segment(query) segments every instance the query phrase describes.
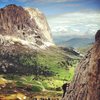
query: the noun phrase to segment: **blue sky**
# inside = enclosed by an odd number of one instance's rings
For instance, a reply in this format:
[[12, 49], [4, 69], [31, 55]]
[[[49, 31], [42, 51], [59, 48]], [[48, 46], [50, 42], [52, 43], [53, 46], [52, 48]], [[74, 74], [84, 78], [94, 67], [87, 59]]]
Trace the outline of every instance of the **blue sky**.
[[39, 8], [43, 13], [44, 11], [44, 14], [48, 16], [53, 15], [61, 14], [64, 13], [69, 12], [84, 11], [91, 11], [89, 10], [93, 11], [97, 11], [100, 10], [100, 5], [99, 7], [100, 3], [100, 0], [0, 0], [0, 7], [4, 7], [5, 5], [12, 4], [16, 4], [21, 6], [28, 7]]

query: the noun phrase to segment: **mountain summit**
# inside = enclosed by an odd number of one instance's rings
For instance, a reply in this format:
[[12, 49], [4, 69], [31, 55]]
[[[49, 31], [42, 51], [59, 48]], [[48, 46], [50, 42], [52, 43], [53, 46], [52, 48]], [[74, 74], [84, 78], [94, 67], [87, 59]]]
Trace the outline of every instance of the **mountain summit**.
[[[1, 40], [0, 44], [4, 43], [7, 44], [14, 44], [16, 42], [21, 43], [19, 44], [24, 45], [34, 49], [39, 47], [40, 48], [44, 49], [46, 47], [54, 45], [52, 39], [51, 32], [50, 34], [50, 29], [49, 27], [46, 19], [42, 12], [41, 12], [37, 9], [27, 8], [23, 8], [19, 6], [17, 6], [13, 4], [9, 5], [5, 7], [0, 9], [0, 42]], [[6, 41], [8, 42], [5, 42]]]

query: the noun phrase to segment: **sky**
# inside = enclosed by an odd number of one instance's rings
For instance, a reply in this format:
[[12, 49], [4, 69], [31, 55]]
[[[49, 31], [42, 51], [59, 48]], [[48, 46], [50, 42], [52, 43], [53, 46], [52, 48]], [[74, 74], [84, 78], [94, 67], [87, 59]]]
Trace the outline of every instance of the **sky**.
[[[0, 0], [0, 8], [4, 7], [5, 5], [12, 4], [16, 4], [20, 6], [27, 7], [37, 8], [45, 14], [47, 18], [47, 20], [51, 29], [52, 36], [56, 39], [60, 37], [65, 40], [76, 37], [90, 37], [95, 35], [96, 31], [100, 29], [100, 0]], [[66, 39], [64, 38], [66, 37]]]
[[52, 34], [55, 40], [55, 41], [59, 43], [61, 41], [66, 41], [72, 38], [93, 38], [97, 31], [98, 30], [100, 29], [100, 13], [96, 12], [83, 12], [85, 13], [81, 12], [75, 12], [73, 13], [66, 13], [59, 15], [58, 15], [55, 17], [50, 17], [48, 18], [48, 22], [51, 28]]
[[48, 16], [52, 15], [64, 13], [69, 12], [84, 11], [93, 10], [95, 11], [100, 10], [100, 5], [99, 7], [100, 3], [100, 0], [0, 0], [0, 7], [4, 7], [5, 5], [12, 4], [16, 4], [21, 6], [28, 7], [39, 8], [43, 13], [44, 11], [45, 15], [50, 15]]

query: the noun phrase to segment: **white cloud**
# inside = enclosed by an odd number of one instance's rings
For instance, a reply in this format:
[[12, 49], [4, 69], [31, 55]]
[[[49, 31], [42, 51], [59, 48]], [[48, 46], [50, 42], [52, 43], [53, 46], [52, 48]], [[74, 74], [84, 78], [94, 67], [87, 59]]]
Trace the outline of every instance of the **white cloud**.
[[85, 13], [78, 12], [76, 13], [68, 13], [60, 15], [54, 17], [48, 18], [49, 25], [50, 25], [53, 36], [76, 36], [74, 35], [79, 36], [93, 35], [97, 32], [96, 31], [100, 29], [100, 13], [97, 12], [93, 13], [89, 13], [85, 12]]

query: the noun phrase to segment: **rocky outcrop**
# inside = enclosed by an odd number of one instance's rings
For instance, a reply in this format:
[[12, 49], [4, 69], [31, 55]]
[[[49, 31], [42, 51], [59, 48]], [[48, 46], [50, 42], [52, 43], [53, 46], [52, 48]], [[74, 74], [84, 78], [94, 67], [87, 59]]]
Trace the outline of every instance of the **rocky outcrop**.
[[88, 51], [86, 56], [81, 60], [75, 71], [74, 79], [73, 79], [72, 83], [71, 83], [69, 88], [64, 98], [62, 99], [65, 100], [100, 100], [100, 29], [96, 34], [95, 39], [95, 43], [91, 50]]
[[12, 43], [10, 44], [17, 42], [23, 45], [25, 45], [29, 47], [34, 49], [37, 48], [43, 48], [54, 45], [52, 39], [49, 27], [45, 17], [43, 14], [43, 13], [36, 9], [28, 8], [23, 8], [19, 6], [14, 5], [12, 4], [0, 9], [0, 42], [1, 40], [0, 44], [1, 44], [6, 41], [7, 41], [7, 44], [10, 43], [8, 44]]
[[[38, 69], [40, 72], [38, 72], [39, 74], [42, 73], [49, 73], [40, 66], [37, 65], [37, 56], [38, 52], [49, 49], [49, 47], [53, 47], [54, 45], [48, 24], [44, 15], [43, 14], [43, 13], [36, 9], [29, 8], [25, 8], [12, 4], [0, 9], [0, 73], [5, 73], [28, 74], [37, 74], [37, 73]], [[50, 71], [50, 75], [52, 74]], [[36, 67], [38, 66], [38, 68]]]
[[52, 37], [50, 33], [51, 33], [50, 30], [48, 23], [47, 23], [45, 15], [41, 12], [40, 12], [38, 8], [37, 9], [29, 8], [25, 8], [26, 11], [28, 11], [31, 17], [31, 20], [33, 17], [35, 21], [38, 28], [41, 29], [41, 32], [46, 38], [47, 39], [51, 42], [52, 42]]

